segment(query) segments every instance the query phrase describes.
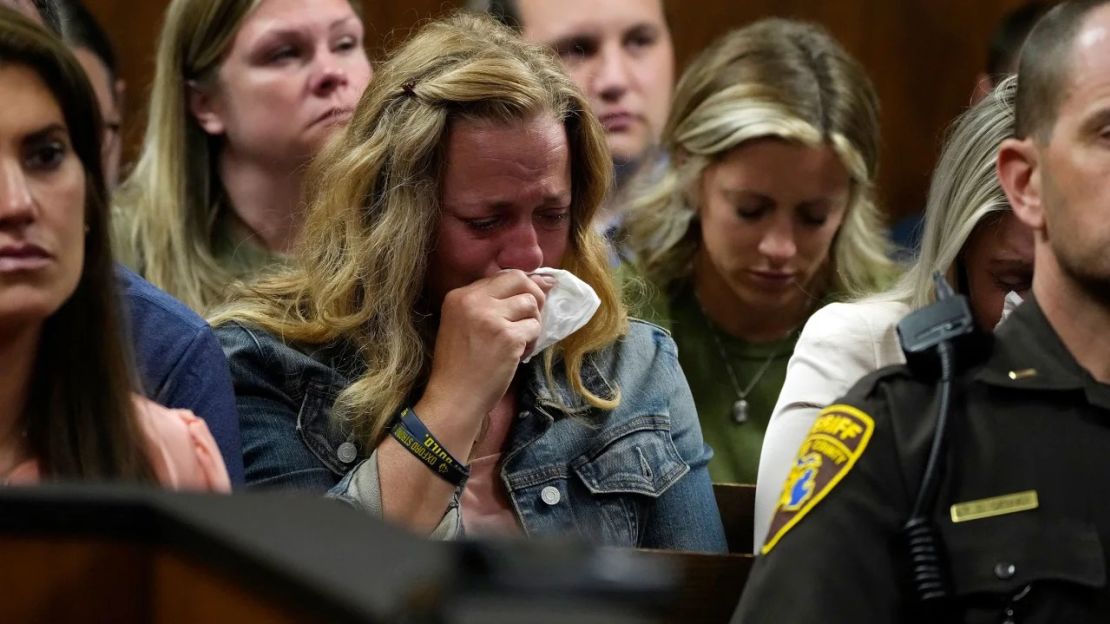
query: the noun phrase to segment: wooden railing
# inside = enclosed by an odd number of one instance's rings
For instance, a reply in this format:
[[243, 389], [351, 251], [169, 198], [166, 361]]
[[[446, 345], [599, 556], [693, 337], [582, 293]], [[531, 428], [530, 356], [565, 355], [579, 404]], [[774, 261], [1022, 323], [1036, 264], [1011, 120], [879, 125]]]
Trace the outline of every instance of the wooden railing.
[[[317, 572], [296, 564], [298, 555], [311, 543], [278, 549], [285, 560], [272, 563], [283, 571], [266, 574], [258, 563], [227, 565], [202, 551], [240, 550], [242, 556], [257, 557], [266, 550], [248, 539], [239, 540], [217, 522], [204, 529], [212, 537], [182, 536], [175, 548], [164, 541], [177, 533], [163, 525], [172, 512], [149, 512], [150, 518], [123, 521], [123, 525], [146, 529], [106, 530], [115, 520], [71, 535], [59, 530], [70, 520], [54, 522], [49, 514], [30, 519], [31, 526], [46, 526], [44, 531], [11, 530], [14, 524], [0, 492], [0, 622], [149, 622], [157, 624], [196, 622], [247, 622], [274, 623], [344, 621], [351, 605], [329, 611], [321, 606], [333, 600], [328, 591], [338, 580], [350, 580], [350, 571], [321, 580], [318, 587], [301, 581]], [[727, 556], [661, 551], [638, 551], [646, 563], [661, 562], [683, 573], [673, 608], [658, 614], [659, 621], [685, 624], [727, 622], [735, 608], [754, 560], [751, 554], [753, 486], [717, 485], [715, 491], [731, 552]], [[361, 532], [368, 538], [350, 548], [350, 559], [374, 566], [396, 558], [400, 538], [377, 527]], [[349, 531], [363, 520], [345, 510], [311, 506], [306, 514], [320, 530]], [[182, 504], [170, 496], [171, 506], [193, 510], [191, 520], [219, 515], [220, 505], [214, 505], [212, 515], [203, 507], [214, 497], [199, 497], [197, 504]], [[435, 551], [418, 553], [420, 539], [415, 547], [400, 551], [427, 561], [440, 556]], [[279, 517], [272, 505], [258, 510], [259, 516]], [[80, 511], [90, 519], [103, 517], [104, 510]], [[370, 537], [371, 533], [386, 533], [387, 546]], [[402, 573], [394, 571], [394, 583], [404, 584]], [[336, 550], [325, 536], [318, 535], [324, 546]], [[303, 539], [310, 543], [316, 534], [306, 530]], [[258, 520], [259, 526], [270, 530], [270, 520]], [[346, 566], [340, 549], [340, 560], [330, 568]], [[236, 522], [226, 522], [233, 529], [240, 528]], [[369, 621], [356, 615], [351, 621]]]

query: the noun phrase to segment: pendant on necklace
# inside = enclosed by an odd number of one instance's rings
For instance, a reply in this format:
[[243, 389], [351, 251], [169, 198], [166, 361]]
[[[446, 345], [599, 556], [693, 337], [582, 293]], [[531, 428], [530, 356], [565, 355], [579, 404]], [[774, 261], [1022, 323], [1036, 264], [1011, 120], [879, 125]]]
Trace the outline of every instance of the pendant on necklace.
[[748, 402], [744, 399], [739, 399], [732, 405], [732, 419], [735, 424], [744, 424], [748, 418]]

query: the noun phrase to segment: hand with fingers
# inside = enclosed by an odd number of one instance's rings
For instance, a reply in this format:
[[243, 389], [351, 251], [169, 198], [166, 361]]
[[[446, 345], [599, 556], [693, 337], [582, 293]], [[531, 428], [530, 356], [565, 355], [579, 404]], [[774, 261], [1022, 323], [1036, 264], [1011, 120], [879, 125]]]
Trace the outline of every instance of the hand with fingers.
[[512, 268], [449, 292], [443, 301], [430, 378], [422, 401], [434, 405], [449, 404], [456, 410], [480, 419], [493, 408], [509, 388], [521, 359], [531, 350], [540, 333], [540, 320], [545, 298], [555, 283], [552, 277], [541, 275], [528, 275]]
[[[443, 300], [430, 377], [423, 395], [413, 409], [438, 444], [455, 458], [467, 458], [481, 433], [483, 421], [509, 390], [521, 359], [530, 350], [540, 334], [540, 319], [546, 296], [555, 283], [552, 277], [540, 275], [530, 276], [519, 270], [503, 270], [491, 276], [448, 292]], [[379, 448], [378, 464], [384, 515], [420, 531], [430, 531], [442, 520], [454, 486], [427, 469], [416, 457], [388, 436]]]

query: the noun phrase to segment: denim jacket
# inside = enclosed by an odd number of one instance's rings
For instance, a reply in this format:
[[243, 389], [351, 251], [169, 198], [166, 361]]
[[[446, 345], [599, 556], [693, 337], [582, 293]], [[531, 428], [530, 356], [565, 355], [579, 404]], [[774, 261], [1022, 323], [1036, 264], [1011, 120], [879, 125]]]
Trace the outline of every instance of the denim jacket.
[[[523, 531], [530, 536], [578, 534], [596, 543], [619, 546], [721, 552], [727, 547], [706, 466], [713, 453], [703, 441], [689, 388], [678, 363], [676, 346], [666, 331], [648, 323], [633, 321], [627, 334], [610, 347], [587, 358], [583, 366], [584, 383], [595, 395], [609, 396], [613, 387], [621, 391], [621, 405], [609, 412], [593, 408], [570, 390], [561, 366], [555, 366], [554, 387], [547, 382], [541, 357], [522, 367], [517, 375], [524, 375], [517, 418], [506, 441], [500, 473]], [[312, 349], [286, 344], [266, 332], [231, 323], [215, 329], [230, 363], [237, 399], [248, 486], [307, 489], [351, 499], [354, 473], [372, 453], [341, 424], [329, 418], [337, 394], [360, 375], [351, 350], [338, 343]]]

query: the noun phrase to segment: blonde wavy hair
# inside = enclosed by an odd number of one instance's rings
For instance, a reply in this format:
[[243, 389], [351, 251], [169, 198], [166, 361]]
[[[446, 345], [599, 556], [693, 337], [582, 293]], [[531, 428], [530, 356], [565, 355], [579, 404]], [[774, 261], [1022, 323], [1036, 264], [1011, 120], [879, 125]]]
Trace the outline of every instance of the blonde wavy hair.
[[915, 262], [890, 289], [873, 297], [878, 300], [903, 302], [915, 310], [933, 302], [935, 294], [933, 276], [936, 271], [946, 274], [950, 282], [959, 285], [955, 272], [957, 262], [967, 240], [978, 225], [989, 215], [1009, 212], [1011, 208], [996, 174], [996, 160], [999, 147], [1003, 140], [1015, 136], [1015, 100], [1018, 80], [1012, 76], [1003, 81], [985, 98], [955, 120], [949, 129], [931, 181], [924, 217], [924, 229], [919, 252]]
[[385, 62], [358, 106], [349, 127], [316, 158], [307, 175], [308, 217], [295, 263], [243, 289], [232, 305], [211, 319], [214, 325], [232, 322], [258, 327], [296, 344], [323, 344], [342, 339], [354, 346], [366, 373], [339, 395], [334, 413], [349, 422], [362, 439], [377, 442], [389, 422], [428, 375], [433, 347], [432, 320], [422, 312], [426, 271], [440, 212], [440, 185], [445, 167], [445, 143], [452, 121], [465, 118], [509, 122], [547, 113], [564, 122], [570, 151], [572, 190], [570, 244], [561, 264], [593, 287], [602, 301], [598, 314], [584, 327], [544, 354], [546, 375], [552, 379], [556, 355], [560, 356], [572, 390], [598, 409], [612, 409], [620, 402], [617, 388], [605, 397], [594, 395], [582, 383], [582, 368], [586, 355], [610, 345], [627, 330], [627, 316], [609, 271], [606, 242], [590, 227], [592, 217], [605, 198], [612, 173], [605, 135], [587, 102], [545, 49], [523, 43], [512, 31], [487, 17], [461, 13], [427, 24]]
[[852, 189], [845, 218], [832, 244], [829, 291], [840, 296], [855, 296], [882, 288], [896, 272], [873, 190], [879, 151], [878, 98], [864, 70], [826, 31], [815, 25], [780, 19], [766, 19], [732, 32], [715, 41], [692, 62], [677, 85], [673, 107], [664, 130], [662, 146], [671, 161], [663, 174], [634, 195], [623, 237], [647, 278], [664, 291], [692, 274], [692, 261], [700, 244], [700, 228], [696, 215], [697, 189], [706, 168], [740, 145], [756, 139], [774, 137], [814, 147], [832, 147], [851, 176]]
[[[242, 23], [262, 0], [173, 0], [167, 10], [159, 40], [145, 136], [137, 163], [116, 194], [116, 256], [147, 279], [200, 312], [222, 299], [233, 276], [217, 261], [212, 252], [213, 229], [226, 200], [216, 169], [220, 140], [209, 136], [200, 126], [188, 108], [190, 84], [202, 89], [213, 87], [221, 65]], [[351, 2], [353, 8], [361, 16], [360, 2]]]

